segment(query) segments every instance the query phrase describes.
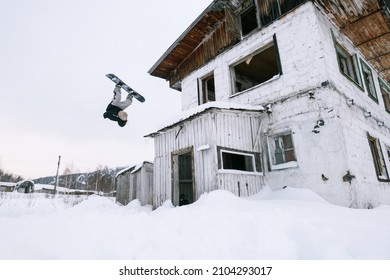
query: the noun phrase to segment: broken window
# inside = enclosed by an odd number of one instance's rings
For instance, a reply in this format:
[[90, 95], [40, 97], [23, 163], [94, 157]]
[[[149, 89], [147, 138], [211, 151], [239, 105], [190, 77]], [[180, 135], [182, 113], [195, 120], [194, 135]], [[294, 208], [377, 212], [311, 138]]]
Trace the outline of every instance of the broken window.
[[336, 42], [336, 47], [337, 57], [339, 68], [341, 73], [353, 81], [360, 86], [361, 86], [360, 76], [358, 74], [357, 68], [358, 70], [358, 68], [356, 56], [353, 56], [348, 53], [345, 49], [338, 44]]
[[373, 159], [374, 165], [378, 180], [381, 181], [390, 181], [387, 169], [385, 163], [381, 147], [379, 140], [373, 137], [368, 134], [368, 139]]
[[199, 85], [199, 104], [203, 104], [212, 101], [216, 101], [215, 92], [215, 86], [214, 75], [212, 74], [200, 80]]
[[274, 35], [274, 40], [272, 44], [266, 47], [255, 53], [250, 55], [240, 62], [232, 66], [231, 70], [233, 78], [233, 93], [238, 93], [249, 89], [265, 82], [282, 73], [280, 65], [279, 56], [276, 42], [276, 38]]
[[264, 26], [271, 23], [277, 19], [279, 17], [284, 14], [285, 14], [294, 8], [303, 3], [307, 1], [305, 0], [258, 0], [257, 2], [258, 4], [261, 24]]
[[386, 111], [390, 113], [390, 87], [386, 85], [384, 81], [380, 80], [379, 79], [380, 89], [383, 97], [384, 103], [384, 104]]
[[361, 60], [361, 64], [362, 68], [363, 78], [366, 88], [368, 92], [369, 97], [373, 99], [376, 102], [378, 102], [378, 98], [376, 93], [372, 72], [368, 65]]
[[257, 28], [258, 28], [258, 24], [256, 8], [253, 4], [243, 12], [240, 14], [241, 32], [241, 33], [243, 37], [247, 35]]
[[[296, 159], [293, 142], [291, 132], [287, 132], [281, 134], [270, 136], [268, 140], [271, 163], [273, 167], [280, 165], [282, 167], [289, 167], [296, 166]], [[290, 166], [287, 166], [283, 164], [290, 163], [290, 162], [295, 163]]]
[[281, 13], [278, 0], [266, 0], [262, 1], [258, 1], [259, 5], [260, 15], [260, 19], [262, 26], [264, 26], [272, 22], [278, 18], [281, 14]]
[[239, 151], [231, 149], [218, 147], [219, 157], [218, 164], [219, 162], [219, 169], [230, 170], [234, 170], [252, 172], [256, 172], [257, 170], [261, 170], [260, 162], [260, 158], [258, 153], [252, 152]]

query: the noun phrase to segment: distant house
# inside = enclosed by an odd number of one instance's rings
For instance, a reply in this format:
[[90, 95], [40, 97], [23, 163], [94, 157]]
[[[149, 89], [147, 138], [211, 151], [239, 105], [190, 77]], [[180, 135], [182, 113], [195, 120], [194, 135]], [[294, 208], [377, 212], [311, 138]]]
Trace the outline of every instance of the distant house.
[[13, 192], [15, 188], [16, 184], [17, 183], [4, 182], [0, 182], [0, 192]]
[[152, 205], [153, 183], [153, 163], [147, 162], [146, 161], [139, 164], [130, 166], [122, 170], [117, 173], [115, 181], [116, 189], [116, 201], [122, 205], [126, 205], [134, 199], [138, 199], [142, 205]]
[[[153, 137], [155, 142], [153, 205], [158, 206], [168, 199], [179, 205], [194, 202], [202, 193], [217, 189], [227, 189], [238, 195], [249, 195], [261, 189], [265, 183], [273, 189], [280, 189], [286, 186], [312, 189], [330, 202], [349, 207], [370, 207], [390, 203], [390, 6], [389, 0], [351, 0], [339, 1], [317, 0], [310, 1], [300, 0], [285, 1], [279, 0], [215, 0], [185, 31], [150, 69], [149, 74], [169, 81], [170, 87], [181, 92], [183, 113], [186, 117], [178, 119], [148, 136]], [[218, 106], [221, 102], [232, 103], [232, 108]], [[189, 110], [197, 113], [185, 115]], [[254, 107], [249, 109], [238, 105]]]

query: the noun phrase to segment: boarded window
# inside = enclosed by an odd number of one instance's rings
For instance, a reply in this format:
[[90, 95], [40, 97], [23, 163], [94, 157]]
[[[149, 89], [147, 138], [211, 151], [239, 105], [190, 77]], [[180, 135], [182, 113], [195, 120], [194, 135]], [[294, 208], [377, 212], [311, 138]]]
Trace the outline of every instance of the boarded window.
[[368, 134], [368, 139], [373, 159], [373, 161], [378, 180], [381, 181], [389, 181], [389, 177], [387, 169], [385, 163], [381, 147], [379, 140], [373, 137]]
[[337, 59], [340, 71], [343, 75], [350, 79], [357, 84], [361, 86], [360, 76], [359, 76], [358, 72], [358, 68], [356, 56], [354, 56], [350, 55], [347, 51], [338, 44], [336, 42], [336, 47]]
[[274, 37], [274, 42], [269, 46], [255, 53], [248, 56], [244, 60], [237, 64], [231, 67], [232, 71], [233, 81], [233, 93], [238, 93], [249, 89], [265, 82], [282, 73], [280, 65], [279, 56], [277, 47], [276, 42], [276, 37]]
[[384, 102], [384, 104], [386, 111], [390, 113], [390, 87], [386, 85], [384, 81], [380, 80], [379, 79], [380, 88]]
[[215, 84], [214, 75], [212, 74], [204, 78], [199, 81], [199, 104], [203, 104], [212, 101], [216, 101], [215, 92]]
[[378, 102], [378, 99], [375, 88], [374, 81], [372, 74], [372, 72], [368, 65], [361, 60], [361, 62], [363, 77], [364, 83], [369, 96], [371, 98], [376, 102]]
[[[292, 136], [291, 132], [287, 132], [280, 134], [270, 136], [268, 140], [270, 157], [271, 159], [271, 165], [274, 166], [292, 167], [297, 165]], [[287, 166], [286, 163], [294, 163]]]

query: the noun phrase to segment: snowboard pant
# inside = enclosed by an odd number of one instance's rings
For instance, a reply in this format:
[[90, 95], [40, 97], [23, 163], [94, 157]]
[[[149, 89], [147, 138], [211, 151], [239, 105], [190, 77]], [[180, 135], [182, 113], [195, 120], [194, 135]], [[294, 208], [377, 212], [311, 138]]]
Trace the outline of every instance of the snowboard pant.
[[121, 101], [121, 91], [119, 87], [115, 87], [114, 92], [114, 96], [110, 104], [119, 108], [122, 110], [124, 110], [132, 104], [132, 95], [131, 97], [130, 93], [124, 101]]

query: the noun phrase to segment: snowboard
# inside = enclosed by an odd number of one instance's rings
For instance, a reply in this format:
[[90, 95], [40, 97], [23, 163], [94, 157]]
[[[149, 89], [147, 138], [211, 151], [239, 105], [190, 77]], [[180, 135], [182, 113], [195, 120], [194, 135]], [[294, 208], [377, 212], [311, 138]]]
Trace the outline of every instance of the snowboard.
[[130, 87], [115, 75], [113, 74], [106, 74], [106, 76], [116, 84], [118, 85], [127, 92], [129, 93], [137, 99], [138, 101], [143, 102], [145, 101], [145, 98], [136, 91]]

